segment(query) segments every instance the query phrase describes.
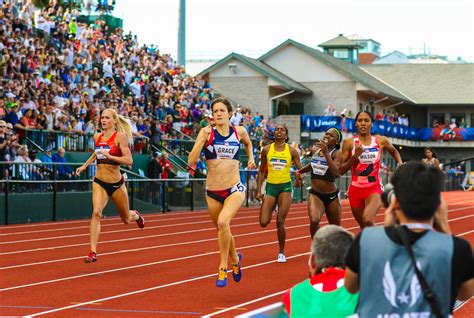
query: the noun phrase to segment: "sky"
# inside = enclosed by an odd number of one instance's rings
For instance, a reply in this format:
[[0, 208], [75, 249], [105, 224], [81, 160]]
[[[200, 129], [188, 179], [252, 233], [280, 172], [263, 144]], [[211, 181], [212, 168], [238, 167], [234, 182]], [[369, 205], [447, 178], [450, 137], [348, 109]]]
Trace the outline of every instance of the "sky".
[[[316, 48], [320, 44], [341, 34], [346, 35], [357, 34], [381, 43], [382, 55], [398, 50], [406, 54], [428, 53], [448, 56], [451, 61], [459, 57], [474, 63], [474, 0], [343, 0], [187, 0], [186, 9], [186, 59], [219, 59], [233, 52], [244, 54], [251, 57], [257, 57], [290, 38], [308, 46]], [[140, 44], [157, 44], [161, 53], [168, 53], [177, 59], [177, 39], [179, 15], [179, 0], [116, 0], [115, 16], [123, 19], [124, 29], [137, 35]]]

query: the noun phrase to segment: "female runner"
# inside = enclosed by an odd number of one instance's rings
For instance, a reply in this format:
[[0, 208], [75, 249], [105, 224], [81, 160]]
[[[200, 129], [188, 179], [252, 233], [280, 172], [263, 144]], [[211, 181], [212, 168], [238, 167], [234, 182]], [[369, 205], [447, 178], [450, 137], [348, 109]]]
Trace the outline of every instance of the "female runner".
[[[284, 251], [286, 236], [285, 222], [292, 200], [292, 196], [293, 186], [291, 181], [290, 170], [294, 163], [300, 170], [302, 167], [297, 150], [288, 144], [288, 130], [286, 126], [282, 124], [276, 124], [274, 132], [274, 142], [264, 147], [261, 153], [261, 161], [257, 179], [257, 198], [260, 202], [263, 196], [261, 190], [263, 181], [267, 174], [267, 180], [264, 198], [260, 210], [260, 215], [259, 219], [261, 227], [266, 227], [271, 221], [272, 214], [278, 203], [277, 222], [277, 234], [279, 245], [279, 252], [277, 261], [281, 263], [287, 262]], [[297, 182], [300, 182], [300, 175], [296, 173]]]
[[424, 150], [424, 158], [421, 160], [425, 163], [429, 165], [431, 165], [440, 170], [441, 170], [440, 165], [440, 163], [434, 150], [430, 147], [426, 147]]
[[100, 222], [103, 210], [106, 206], [110, 197], [116, 207], [124, 224], [128, 224], [134, 220], [139, 228], [143, 228], [145, 224], [144, 218], [136, 211], [129, 210], [129, 203], [127, 190], [124, 182], [124, 178], [120, 172], [120, 165], [132, 165], [133, 161], [129, 146], [133, 139], [130, 126], [126, 120], [113, 109], [106, 109], [101, 112], [100, 121], [102, 126], [103, 132], [95, 136], [95, 151], [83, 165], [76, 169], [76, 174], [80, 175], [93, 161], [97, 159], [97, 171], [93, 181], [92, 192], [93, 210], [90, 225], [90, 253], [84, 260], [85, 263], [91, 263], [97, 261], [97, 246], [101, 229]]
[[339, 170], [341, 175], [345, 174], [350, 168], [352, 172], [352, 176], [348, 194], [352, 212], [360, 227], [373, 226], [376, 214], [381, 206], [381, 200], [382, 186], [379, 175], [383, 149], [386, 149], [399, 165], [403, 164], [400, 154], [385, 136], [371, 135], [371, 130], [373, 122], [373, 116], [367, 111], [360, 111], [355, 118], [355, 125], [359, 135], [344, 140], [342, 152], [342, 163]]
[[342, 138], [342, 134], [340, 130], [336, 128], [330, 128], [325, 133], [323, 138], [316, 146], [314, 154], [309, 163], [299, 170], [299, 173], [305, 173], [311, 170], [311, 188], [308, 194], [308, 213], [310, 220], [310, 233], [312, 238], [320, 226], [319, 225], [322, 216], [326, 213], [329, 224], [341, 225], [341, 203], [339, 199], [339, 191], [334, 180], [340, 176], [339, 169], [341, 158], [341, 151], [338, 150]]
[[230, 120], [232, 113], [232, 104], [225, 98], [216, 98], [211, 105], [211, 109], [216, 127], [207, 126], [200, 130], [193, 148], [188, 157], [188, 164], [193, 167], [196, 165], [202, 148], [204, 147], [204, 152], [208, 169], [206, 180], [206, 197], [210, 216], [218, 231], [218, 239], [220, 254], [218, 277], [216, 283], [217, 288], [227, 286], [227, 269], [229, 256], [231, 261], [233, 278], [237, 283], [241, 280], [242, 274], [240, 263], [243, 254], [237, 252], [235, 242], [230, 229], [230, 223], [244, 201], [246, 187], [240, 181], [239, 167], [240, 141], [244, 144], [245, 150], [248, 156], [248, 168], [254, 169], [255, 165], [251, 142], [245, 128], [241, 126], [230, 126]]

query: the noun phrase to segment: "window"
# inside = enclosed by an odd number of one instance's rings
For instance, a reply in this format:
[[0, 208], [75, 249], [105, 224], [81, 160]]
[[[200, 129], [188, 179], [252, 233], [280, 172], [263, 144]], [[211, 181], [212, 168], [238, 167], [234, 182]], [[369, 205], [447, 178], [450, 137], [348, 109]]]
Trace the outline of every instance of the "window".
[[430, 116], [430, 122], [428, 123], [428, 127], [433, 127], [435, 122], [439, 124], [444, 124], [445, 122], [445, 114], [443, 113], [431, 113]]
[[289, 115], [303, 115], [304, 113], [304, 103], [290, 103], [289, 108]]
[[338, 58], [342, 58], [345, 59], [349, 58], [349, 52], [346, 48], [345, 50], [339, 49], [341, 50], [333, 50], [332, 52], [334, 57]]
[[355, 61], [359, 60], [358, 59], [358, 51], [359, 50], [355, 49], [352, 51], [353, 55], [352, 60]]
[[466, 117], [465, 119], [465, 114], [463, 113], [451, 113], [450, 116], [450, 120], [455, 119], [455, 121], [458, 127], [459, 125], [460, 124], [462, 120], [460, 119], [463, 119], [465, 123]]

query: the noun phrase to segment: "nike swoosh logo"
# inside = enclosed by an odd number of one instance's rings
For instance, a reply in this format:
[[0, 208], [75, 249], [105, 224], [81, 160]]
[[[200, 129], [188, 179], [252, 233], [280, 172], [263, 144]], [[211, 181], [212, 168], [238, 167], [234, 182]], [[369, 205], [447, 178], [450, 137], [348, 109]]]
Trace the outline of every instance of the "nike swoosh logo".
[[117, 188], [121, 187], [121, 185], [117, 186], [113, 185], [115, 186], [112, 187]]
[[337, 196], [336, 194], [335, 196], [331, 196], [330, 199], [331, 200], [335, 199]]

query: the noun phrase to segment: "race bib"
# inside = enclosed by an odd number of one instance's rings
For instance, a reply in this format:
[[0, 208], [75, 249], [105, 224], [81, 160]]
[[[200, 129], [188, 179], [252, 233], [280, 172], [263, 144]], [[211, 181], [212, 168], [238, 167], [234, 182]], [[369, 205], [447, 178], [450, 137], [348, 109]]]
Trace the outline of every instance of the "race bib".
[[274, 171], [280, 171], [284, 169], [287, 164], [287, 162], [285, 159], [281, 159], [273, 158], [270, 160], [270, 164], [272, 165]]
[[108, 153], [110, 151], [110, 147], [108, 146], [99, 146], [95, 148], [95, 150], [96, 158], [101, 160], [103, 159], [107, 159], [107, 157], [106, 156], [102, 154], [102, 150], [104, 150]]
[[219, 159], [233, 159], [240, 147], [240, 145], [235, 145], [232, 143], [227, 143], [223, 144], [214, 144], [214, 149], [218, 160]]
[[358, 159], [359, 159], [360, 163], [365, 164], [371, 164], [376, 163], [379, 157], [379, 149], [377, 148], [364, 148], [364, 152], [360, 155]]
[[313, 173], [313, 174], [322, 176], [325, 175], [329, 167], [326, 161], [316, 160], [318, 159], [312, 159], [311, 161], [311, 165]]
[[246, 187], [240, 182], [238, 183], [234, 186], [231, 188], [230, 192], [231, 194], [235, 192], [244, 192], [246, 191]]

